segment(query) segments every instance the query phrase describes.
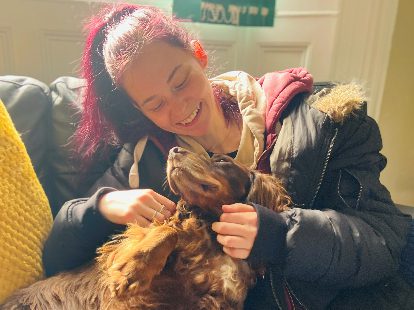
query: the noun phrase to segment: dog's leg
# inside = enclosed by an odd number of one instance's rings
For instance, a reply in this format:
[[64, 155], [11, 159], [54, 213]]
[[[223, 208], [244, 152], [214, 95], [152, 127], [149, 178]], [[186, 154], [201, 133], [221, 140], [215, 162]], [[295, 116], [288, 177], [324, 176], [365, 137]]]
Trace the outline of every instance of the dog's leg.
[[98, 259], [103, 272], [104, 281], [106, 281], [111, 290], [112, 295], [120, 297], [127, 291], [138, 292], [148, 289], [154, 277], [162, 271], [166, 263], [167, 258], [176, 247], [178, 236], [177, 230], [166, 225], [161, 225], [146, 230], [145, 236], [141, 235], [136, 239], [128, 237], [128, 229], [125, 234], [126, 238], [122, 239], [119, 243], [111, 245], [111, 253], [105, 253], [105, 257], [101, 257]]

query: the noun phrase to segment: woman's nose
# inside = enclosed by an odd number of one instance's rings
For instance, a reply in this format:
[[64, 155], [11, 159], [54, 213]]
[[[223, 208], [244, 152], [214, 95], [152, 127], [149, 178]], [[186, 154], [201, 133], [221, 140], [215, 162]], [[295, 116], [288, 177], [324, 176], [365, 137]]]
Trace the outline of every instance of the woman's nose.
[[189, 103], [188, 101], [181, 97], [176, 97], [170, 101], [171, 103], [171, 107], [173, 114], [177, 117], [181, 117], [188, 112], [189, 107]]

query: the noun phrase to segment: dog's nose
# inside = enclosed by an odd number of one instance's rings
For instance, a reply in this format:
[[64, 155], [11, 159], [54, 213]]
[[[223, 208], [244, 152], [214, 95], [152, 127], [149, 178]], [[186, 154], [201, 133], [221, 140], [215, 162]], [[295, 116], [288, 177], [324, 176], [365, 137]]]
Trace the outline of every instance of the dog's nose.
[[181, 156], [185, 154], [186, 152], [186, 150], [180, 147], [174, 147], [170, 149], [168, 156], [169, 159], [177, 158], [177, 156]]
[[179, 154], [185, 154], [189, 152], [189, 151], [181, 147], [175, 146], [177, 147], [173, 147], [170, 151], [170, 154], [174, 155]]

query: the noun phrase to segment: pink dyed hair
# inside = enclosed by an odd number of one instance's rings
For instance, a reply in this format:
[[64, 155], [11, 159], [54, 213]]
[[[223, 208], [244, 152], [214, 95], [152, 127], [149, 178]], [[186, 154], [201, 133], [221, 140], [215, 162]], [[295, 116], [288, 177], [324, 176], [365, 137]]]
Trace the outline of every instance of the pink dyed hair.
[[87, 169], [98, 154], [105, 156], [111, 146], [118, 146], [126, 142], [135, 142], [144, 135], [151, 134], [159, 135], [163, 132], [134, 107], [132, 102], [126, 93], [117, 83], [127, 65], [132, 61], [141, 47], [155, 40], [163, 40], [180, 47], [189, 49], [191, 39], [186, 31], [178, 25], [178, 21], [166, 16], [162, 11], [154, 7], [128, 4], [118, 4], [105, 7], [94, 16], [90, 20], [86, 25], [87, 36], [82, 59], [82, 75], [86, 80], [87, 85], [83, 100], [83, 109], [80, 122], [73, 137], [76, 150], [80, 158], [82, 166]]

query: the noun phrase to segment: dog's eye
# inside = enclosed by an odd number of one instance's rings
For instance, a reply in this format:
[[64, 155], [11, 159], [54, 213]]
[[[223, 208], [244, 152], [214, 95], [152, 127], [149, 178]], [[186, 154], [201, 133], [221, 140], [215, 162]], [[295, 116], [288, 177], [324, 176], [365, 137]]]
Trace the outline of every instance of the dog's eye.
[[202, 184], [200, 185], [202, 189], [202, 190], [206, 192], [209, 191], [214, 191], [216, 188], [216, 186], [209, 184]]

